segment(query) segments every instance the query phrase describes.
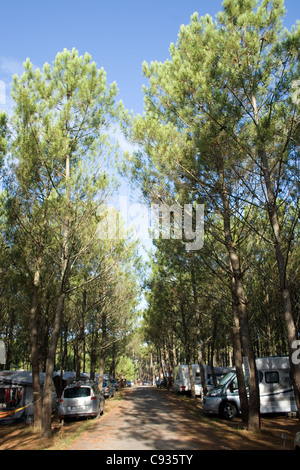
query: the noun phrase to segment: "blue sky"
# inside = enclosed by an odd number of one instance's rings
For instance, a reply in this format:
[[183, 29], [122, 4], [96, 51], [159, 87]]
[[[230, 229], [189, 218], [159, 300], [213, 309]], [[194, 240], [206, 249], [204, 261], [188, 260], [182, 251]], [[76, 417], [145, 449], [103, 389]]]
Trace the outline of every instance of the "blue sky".
[[[99, 67], [104, 67], [108, 82], [116, 81], [120, 91], [119, 95], [126, 107], [136, 113], [142, 111], [143, 103], [142, 85], [146, 82], [142, 75], [142, 61], [164, 60], [168, 57], [170, 42], [176, 42], [180, 25], [189, 23], [191, 14], [196, 11], [202, 16], [208, 13], [213, 16], [222, 9], [222, 0], [84, 0], [0, 0], [1, 28], [0, 63], [0, 80], [10, 83], [13, 73], [21, 74], [23, 62], [28, 56], [35, 66], [40, 67], [46, 62], [52, 62], [58, 52], [66, 48], [70, 49], [74, 46], [82, 54], [88, 51]], [[300, 17], [300, 0], [286, 0], [285, 4], [287, 10], [286, 25], [289, 29]]]
[[[222, 0], [68, 0], [0, 0], [1, 29], [0, 56], [0, 84], [6, 83], [6, 103], [3, 103], [3, 90], [0, 85], [0, 109], [10, 111], [11, 101], [8, 96], [10, 83], [14, 74], [22, 75], [24, 62], [28, 56], [35, 67], [42, 67], [45, 62], [51, 63], [58, 52], [75, 47], [82, 55], [88, 51], [98, 66], [105, 68], [108, 84], [116, 80], [119, 90], [119, 99], [122, 99], [126, 108], [140, 114], [143, 109], [143, 99], [142, 86], [147, 82], [142, 75], [142, 64], [144, 60], [148, 62], [155, 60], [164, 61], [169, 55], [170, 42], [176, 42], [180, 25], [189, 23], [191, 15], [196, 11], [202, 16], [208, 13], [214, 17], [222, 8]], [[285, 24], [289, 29], [300, 17], [300, 0], [285, 0], [287, 13]], [[124, 195], [132, 195], [126, 182], [123, 181], [120, 192]], [[133, 199], [140, 200], [136, 191]]]

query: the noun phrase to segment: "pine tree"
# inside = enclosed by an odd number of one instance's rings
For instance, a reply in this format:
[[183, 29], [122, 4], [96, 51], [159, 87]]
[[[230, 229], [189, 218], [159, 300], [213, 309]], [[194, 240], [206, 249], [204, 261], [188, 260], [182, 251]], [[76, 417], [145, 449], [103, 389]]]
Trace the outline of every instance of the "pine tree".
[[[16, 176], [12, 176], [9, 185], [11, 192], [10, 204], [13, 217], [19, 220], [18, 228], [22, 233], [27, 232], [32, 248], [29, 263], [33, 286], [33, 293], [31, 310], [32, 338], [32, 347], [37, 350], [35, 331], [38, 323], [37, 312], [42, 269], [44, 273], [49, 261], [56, 269], [56, 303], [48, 348], [43, 396], [42, 435], [48, 437], [51, 432], [52, 381], [57, 343], [59, 337], [66, 296], [72, 273], [72, 267], [81, 254], [89, 250], [97, 240], [95, 230], [97, 206], [103, 202], [108, 181], [104, 169], [104, 161], [110, 150], [110, 146], [107, 131], [110, 122], [116, 118], [118, 113], [115, 98], [117, 91], [115, 82], [107, 89], [104, 69], [99, 70], [88, 53], [82, 56], [74, 49], [58, 53], [52, 65], [45, 64], [42, 72], [34, 69], [28, 58], [24, 65], [25, 71], [21, 78], [14, 77], [12, 94], [15, 102], [15, 108], [12, 123], [16, 138], [13, 143], [11, 164]], [[37, 357], [33, 362], [37, 376], [39, 366]], [[22, 205], [28, 213], [22, 213]]]
[[[250, 332], [243, 272], [241, 268], [242, 237], [238, 236], [238, 230], [249, 228], [254, 208], [267, 209], [278, 263], [280, 283], [284, 301], [284, 310], [290, 346], [294, 344], [296, 332], [289, 300], [285, 263], [289, 252], [283, 249], [278, 219], [280, 203], [278, 196], [281, 186], [289, 197], [289, 208], [297, 207], [296, 188], [299, 182], [299, 175], [295, 161], [295, 150], [299, 136], [298, 111], [291, 99], [290, 89], [299, 69], [297, 47], [299, 40], [299, 28], [290, 33], [282, 30], [283, 0], [263, 0], [260, 4], [255, 0], [226, 0], [215, 22], [210, 16], [200, 18], [194, 14], [189, 25], [181, 27], [177, 43], [170, 46], [170, 59], [163, 63], [143, 64], [144, 75], [149, 79], [149, 87], [145, 89], [144, 115], [133, 119], [132, 138], [142, 148], [126, 162], [132, 169], [132, 176], [141, 182], [145, 196], [152, 202], [163, 196], [166, 201], [178, 198], [183, 203], [194, 202], [207, 204], [205, 226], [220, 242], [220, 234], [214, 230], [215, 222], [212, 212], [221, 218], [223, 225], [222, 243], [226, 249], [228, 268], [231, 273], [231, 283], [234, 329], [241, 334], [235, 336], [240, 344], [235, 347], [248, 357], [251, 370], [249, 407], [246, 411], [249, 429], [259, 427], [259, 404], [258, 381]], [[247, 408], [247, 399], [242, 370], [241, 357], [239, 353], [239, 387], [244, 408]], [[299, 393], [298, 368], [291, 364], [294, 377], [296, 398]], [[290, 223], [290, 236], [295, 231], [299, 214], [296, 209]], [[256, 237], [260, 231], [256, 222], [251, 236]], [[291, 237], [285, 245], [289, 251]]]

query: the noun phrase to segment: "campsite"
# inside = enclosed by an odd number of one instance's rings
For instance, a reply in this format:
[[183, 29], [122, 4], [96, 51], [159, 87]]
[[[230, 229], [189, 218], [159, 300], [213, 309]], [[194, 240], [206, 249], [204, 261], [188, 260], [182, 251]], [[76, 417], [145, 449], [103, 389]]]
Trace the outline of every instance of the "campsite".
[[[262, 429], [258, 432], [250, 432], [243, 428], [239, 417], [232, 421], [217, 418], [209, 419], [203, 415], [200, 398], [194, 399], [187, 395], [178, 395], [168, 390], [149, 386], [136, 386], [118, 391], [116, 396], [106, 403], [105, 414], [98, 420], [89, 420], [69, 421], [63, 424], [53, 414], [52, 428], [54, 433], [50, 439], [41, 439], [40, 434], [34, 431], [32, 424], [22, 423], [4, 426], [0, 426], [0, 450], [69, 450], [73, 448], [84, 448], [91, 449], [104, 448], [108, 450], [116, 448], [116, 436], [125, 448], [127, 434], [129, 438], [128, 443], [133, 444], [132, 435], [137, 436], [135, 449], [141, 447], [141, 440], [147, 438], [149, 444], [154, 444], [154, 438], [160, 435], [161, 444], [157, 441], [153, 448], [163, 444], [163, 439], [169, 439], [169, 448], [174, 446], [178, 449], [184, 446], [184, 442], [189, 442], [193, 449], [198, 441], [200, 447], [208, 450], [230, 448], [234, 450], [275, 450], [280, 451], [293, 450], [295, 433], [300, 431], [299, 419], [275, 415], [262, 418]], [[180, 431], [177, 442], [173, 440], [175, 427]], [[148, 409], [150, 397], [153, 405], [151, 414]], [[134, 419], [138, 413], [140, 419]], [[180, 416], [180, 420], [181, 426], [177, 424]]]
[[0, 432], [22, 425], [24, 432], [39, 432], [41, 443], [83, 426], [91, 431], [82, 445], [89, 447], [94, 432], [98, 447], [149, 448], [189, 446], [194, 450], [235, 448], [252, 447], [252, 436], [259, 448], [291, 447], [290, 424], [300, 422], [300, 20], [299, 0], [189, 0], [89, 2], [49, 2], [14, 0], [1, 3], [3, 47], [0, 56]]

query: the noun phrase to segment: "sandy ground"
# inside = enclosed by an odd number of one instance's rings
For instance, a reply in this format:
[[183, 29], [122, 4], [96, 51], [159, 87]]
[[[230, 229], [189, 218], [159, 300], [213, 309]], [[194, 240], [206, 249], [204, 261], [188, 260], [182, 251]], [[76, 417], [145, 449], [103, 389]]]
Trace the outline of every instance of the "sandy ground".
[[254, 432], [244, 430], [239, 416], [230, 422], [204, 415], [202, 411], [201, 401], [190, 397], [178, 396], [168, 391], [146, 386], [123, 389], [115, 398], [107, 400], [105, 414], [100, 419], [84, 421], [73, 421], [61, 424], [55, 416], [53, 422], [53, 437], [49, 439], [41, 439], [39, 434], [35, 433], [31, 425], [21, 424], [9, 426], [0, 425], [0, 450], [138, 450], [166, 450], [175, 451], [192, 450], [292, 450], [295, 433], [300, 431], [300, 420], [296, 418], [289, 418], [275, 415], [262, 417], [261, 430]]

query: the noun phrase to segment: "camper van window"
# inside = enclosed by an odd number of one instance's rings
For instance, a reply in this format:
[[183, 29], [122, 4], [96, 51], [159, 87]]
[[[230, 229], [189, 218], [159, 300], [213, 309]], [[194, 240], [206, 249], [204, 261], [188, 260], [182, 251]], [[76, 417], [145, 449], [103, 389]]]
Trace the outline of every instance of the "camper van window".
[[277, 371], [274, 371], [270, 372], [265, 372], [265, 382], [269, 384], [274, 383], [279, 383], [279, 373]]
[[201, 376], [200, 372], [196, 372], [195, 374], [195, 378], [201, 378]]
[[260, 384], [263, 380], [263, 372], [259, 370], [258, 373], [259, 382]]

